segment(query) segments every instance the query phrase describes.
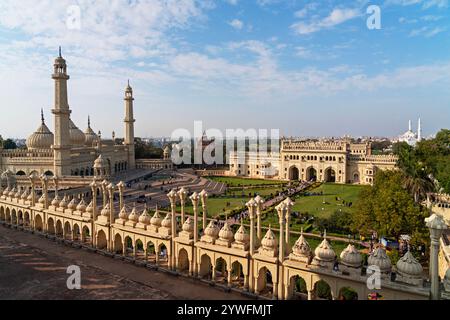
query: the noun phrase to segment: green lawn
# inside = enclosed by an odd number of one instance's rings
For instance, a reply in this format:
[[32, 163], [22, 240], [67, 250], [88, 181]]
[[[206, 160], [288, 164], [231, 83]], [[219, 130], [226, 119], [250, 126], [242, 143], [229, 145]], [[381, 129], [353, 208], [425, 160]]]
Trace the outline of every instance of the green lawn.
[[238, 186], [245, 186], [266, 185], [278, 185], [285, 184], [287, 183], [283, 181], [269, 180], [255, 179], [251, 179], [232, 177], [208, 177], [208, 179], [214, 181], [224, 183], [231, 187]]
[[[210, 198], [207, 200], [208, 216], [210, 217], [214, 217], [220, 214], [224, 213], [225, 208], [225, 213], [229, 212], [234, 209], [240, 208], [246, 204], [249, 199], [245, 198], [240, 198], [225, 197], [221, 198]], [[193, 215], [193, 208], [191, 203], [187, 203], [186, 212]], [[180, 212], [181, 208], [177, 207], [177, 212]], [[199, 210], [201, 214], [201, 204]]]
[[[310, 192], [315, 193], [319, 193], [323, 192], [323, 195], [306, 196], [302, 195], [297, 196], [294, 200], [295, 204], [292, 210], [294, 212], [299, 212], [303, 213], [307, 212], [311, 215], [322, 218], [327, 218], [334, 212], [337, 210], [344, 210], [350, 213], [354, 212], [354, 205], [360, 193], [366, 186], [329, 184], [323, 184]], [[343, 205], [343, 200], [347, 203], [354, 203], [351, 207]], [[337, 196], [341, 200], [335, 201]]]
[[266, 197], [272, 194], [275, 196], [283, 189], [280, 187], [276, 188], [268, 187], [270, 188], [265, 187], [261, 188], [256, 188], [252, 187], [254, 188], [244, 189], [242, 188], [238, 190], [229, 190], [227, 194], [230, 195], [235, 195], [241, 197], [243, 193], [250, 201], [250, 197], [254, 197], [254, 194], [260, 195], [262, 197]]

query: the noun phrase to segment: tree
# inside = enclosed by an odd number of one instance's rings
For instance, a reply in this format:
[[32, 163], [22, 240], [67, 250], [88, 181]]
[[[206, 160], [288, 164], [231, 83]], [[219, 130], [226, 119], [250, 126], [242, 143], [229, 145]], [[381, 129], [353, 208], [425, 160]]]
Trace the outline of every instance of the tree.
[[7, 139], [3, 141], [2, 142], [3, 148], [6, 149], [17, 149], [17, 146], [15, 142], [11, 139]]
[[428, 232], [424, 220], [429, 214], [427, 210], [415, 202], [412, 196], [405, 187], [405, 182], [407, 178], [403, 172], [398, 171], [380, 171], [376, 173], [374, 185], [370, 189], [363, 190], [356, 204], [357, 209], [353, 219], [352, 228], [354, 232], [359, 232], [365, 234], [375, 231], [380, 235], [395, 237], [397, 240], [401, 234], [409, 234], [412, 238], [412, 243], [423, 244], [428, 242]]
[[163, 156], [163, 150], [160, 148], [155, 146], [150, 142], [147, 143], [143, 141], [139, 138], [135, 138], [135, 157], [138, 159], [161, 159]]

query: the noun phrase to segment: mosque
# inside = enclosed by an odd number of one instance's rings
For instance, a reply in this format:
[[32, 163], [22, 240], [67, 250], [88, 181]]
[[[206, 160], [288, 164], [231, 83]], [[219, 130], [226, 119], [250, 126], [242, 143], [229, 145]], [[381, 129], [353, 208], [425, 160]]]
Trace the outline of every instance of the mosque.
[[410, 146], [414, 146], [419, 142], [422, 140], [422, 131], [421, 120], [420, 117], [418, 120], [418, 124], [417, 133], [413, 132], [412, 128], [412, 124], [411, 119], [409, 122], [408, 131], [407, 131], [395, 139], [393, 142], [405, 142], [409, 144]]
[[26, 150], [0, 150], [0, 171], [3, 172], [8, 170], [18, 176], [42, 175], [53, 176], [91, 176], [98, 175], [113, 176], [128, 170], [132, 170], [136, 168], [134, 139], [133, 90], [128, 82], [124, 93], [125, 109], [124, 130], [125, 134], [122, 145], [115, 142], [115, 137], [110, 140], [102, 139], [100, 131], [97, 135], [91, 127], [90, 119], [88, 119], [87, 128], [83, 133], [71, 119], [72, 111], [69, 106], [68, 95], [68, 82], [70, 78], [67, 72], [66, 60], [62, 57], [60, 48], [59, 55], [54, 62], [52, 78], [54, 82], [54, 107], [52, 111], [54, 123], [54, 134], [47, 126], [41, 110], [41, 122], [37, 130], [26, 139]]

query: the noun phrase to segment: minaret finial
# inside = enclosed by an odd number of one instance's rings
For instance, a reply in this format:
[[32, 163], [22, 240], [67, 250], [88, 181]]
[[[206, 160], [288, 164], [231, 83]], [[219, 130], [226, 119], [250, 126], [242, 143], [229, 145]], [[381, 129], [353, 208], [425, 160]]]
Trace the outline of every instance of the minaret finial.
[[41, 119], [43, 125], [45, 121], [44, 116], [43, 108], [41, 108]]
[[59, 46], [59, 57], [62, 58], [62, 53], [61, 46]]
[[90, 128], [90, 115], [88, 115], [88, 128]]

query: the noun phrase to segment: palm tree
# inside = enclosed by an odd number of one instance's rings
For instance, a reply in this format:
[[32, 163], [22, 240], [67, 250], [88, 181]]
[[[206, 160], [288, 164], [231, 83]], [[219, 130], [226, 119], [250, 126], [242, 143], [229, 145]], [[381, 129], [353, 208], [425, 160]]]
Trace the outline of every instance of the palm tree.
[[420, 161], [416, 163], [412, 163], [404, 170], [405, 176], [405, 182], [404, 186], [411, 194], [414, 198], [415, 203], [419, 203], [422, 199], [426, 198], [427, 193], [435, 191], [435, 187], [436, 187], [431, 175], [428, 174], [426, 169]]

